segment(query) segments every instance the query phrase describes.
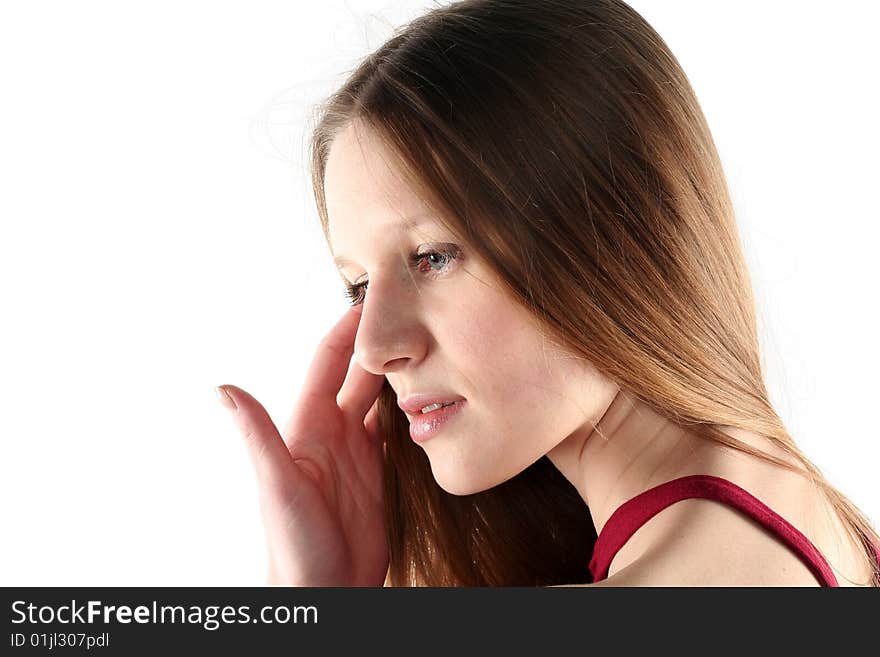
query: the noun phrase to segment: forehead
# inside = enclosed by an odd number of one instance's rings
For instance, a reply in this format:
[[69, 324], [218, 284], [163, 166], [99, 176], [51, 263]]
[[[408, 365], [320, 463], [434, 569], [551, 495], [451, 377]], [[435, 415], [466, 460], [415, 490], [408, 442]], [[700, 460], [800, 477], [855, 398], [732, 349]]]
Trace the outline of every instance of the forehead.
[[403, 235], [406, 230], [423, 230], [432, 223], [425, 205], [405, 182], [395, 168], [393, 156], [370, 129], [353, 124], [337, 135], [331, 146], [325, 170], [324, 188], [328, 218], [328, 230], [331, 240], [331, 248], [335, 254], [344, 255], [349, 235], [355, 243], [361, 231], [380, 232], [389, 236]]
[[373, 210], [389, 213], [398, 212], [403, 216], [412, 214], [422, 208], [419, 200], [395, 169], [393, 155], [368, 128], [356, 128], [354, 123], [338, 135], [331, 145], [325, 170], [324, 189], [328, 213], [331, 222], [343, 223], [354, 214], [362, 215]]

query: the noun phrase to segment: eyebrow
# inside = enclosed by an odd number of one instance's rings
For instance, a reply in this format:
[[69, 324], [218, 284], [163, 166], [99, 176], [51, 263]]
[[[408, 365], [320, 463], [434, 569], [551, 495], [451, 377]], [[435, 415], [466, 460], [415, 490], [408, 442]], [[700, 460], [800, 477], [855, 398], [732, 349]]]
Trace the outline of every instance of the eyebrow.
[[[405, 231], [410, 230], [422, 224], [429, 222], [429, 214], [420, 214], [404, 218], [402, 221], [389, 223], [384, 225], [379, 228], [380, 233], [392, 231]], [[355, 264], [344, 256], [340, 255], [335, 257], [333, 261], [338, 270], [348, 266], [352, 266]]]

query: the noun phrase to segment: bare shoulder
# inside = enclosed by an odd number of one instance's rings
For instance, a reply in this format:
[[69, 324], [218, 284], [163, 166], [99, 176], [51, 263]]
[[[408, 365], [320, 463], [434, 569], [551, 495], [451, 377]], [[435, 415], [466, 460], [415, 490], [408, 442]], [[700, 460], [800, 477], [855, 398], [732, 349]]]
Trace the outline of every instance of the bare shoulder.
[[717, 560], [706, 560], [695, 554], [693, 559], [687, 554], [665, 555], [659, 552], [646, 555], [629, 566], [595, 585], [633, 587], [819, 587], [819, 582], [808, 568], [794, 556], [778, 558], [768, 554], [765, 560], [755, 555], [754, 562], [749, 564], [746, 557], [732, 564]]
[[749, 517], [728, 506], [709, 499], [685, 499], [661, 512], [638, 531], [612, 562], [609, 577], [589, 586], [708, 587], [819, 587], [819, 582], [808, 566], [786, 545]]
[[[688, 498], [669, 505], [643, 524], [618, 551], [610, 565], [608, 578], [589, 586], [708, 586], [818, 587], [821, 583], [796, 551], [754, 518], [729, 504], [714, 499]], [[723, 467], [705, 471], [733, 482], [754, 496], [800, 531], [822, 555], [834, 573], [840, 586], [865, 586], [871, 579], [873, 561], [847, 532], [835, 511], [805, 478], [772, 465], [747, 461], [748, 467], [722, 462]], [[745, 462], [744, 457], [735, 454], [733, 458]]]
[[775, 565], [765, 562], [750, 568], [732, 568], [716, 563], [703, 563], [680, 554], [673, 558], [660, 552], [643, 557], [603, 580], [590, 584], [558, 585], [568, 587], [759, 587], [816, 587], [820, 584], [808, 569], [792, 565], [787, 559]]

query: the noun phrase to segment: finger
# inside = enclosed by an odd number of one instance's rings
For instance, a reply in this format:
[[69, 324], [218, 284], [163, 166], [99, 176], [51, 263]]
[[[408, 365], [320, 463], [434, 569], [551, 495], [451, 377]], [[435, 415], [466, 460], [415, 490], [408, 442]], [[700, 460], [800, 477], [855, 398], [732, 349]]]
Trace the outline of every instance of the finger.
[[362, 368], [355, 358], [351, 358], [347, 375], [341, 389], [336, 397], [338, 406], [347, 414], [362, 420], [378, 396], [386, 380], [384, 375], [377, 375]]
[[335, 399], [343, 383], [354, 348], [354, 341], [361, 314], [362, 306], [358, 305], [348, 310], [320, 342], [306, 374], [301, 394], [305, 397], [313, 397]]
[[[225, 385], [217, 387], [218, 395], [233, 417], [245, 441], [259, 480], [267, 483], [278, 484], [291, 479], [294, 475], [290, 453], [281, 436], [264, 407], [247, 392], [233, 385]], [[224, 400], [224, 394], [229, 401]]]
[[376, 403], [374, 403], [366, 414], [364, 421], [364, 427], [369, 439], [373, 444], [382, 443], [384, 449], [384, 441], [381, 437], [378, 416], [378, 407]]

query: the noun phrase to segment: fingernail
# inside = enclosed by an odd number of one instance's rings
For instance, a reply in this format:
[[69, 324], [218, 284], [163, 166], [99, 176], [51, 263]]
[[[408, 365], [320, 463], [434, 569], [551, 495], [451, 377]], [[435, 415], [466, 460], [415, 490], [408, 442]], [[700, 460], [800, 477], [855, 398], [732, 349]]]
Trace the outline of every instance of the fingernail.
[[221, 386], [217, 386], [219, 387], [215, 387], [215, 391], [221, 403], [228, 409], [233, 411], [237, 410], [237, 406], [229, 393]]

